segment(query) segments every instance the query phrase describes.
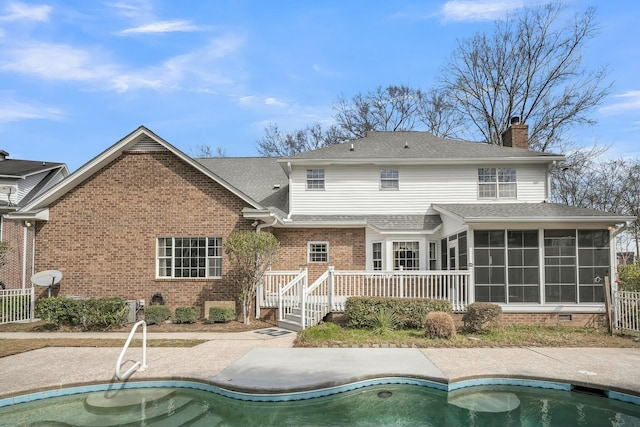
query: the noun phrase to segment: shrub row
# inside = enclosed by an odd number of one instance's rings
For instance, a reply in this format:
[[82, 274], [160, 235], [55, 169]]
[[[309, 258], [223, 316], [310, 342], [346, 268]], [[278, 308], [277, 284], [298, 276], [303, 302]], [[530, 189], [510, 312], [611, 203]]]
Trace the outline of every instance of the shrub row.
[[195, 323], [200, 317], [200, 308], [191, 306], [177, 307], [173, 317], [169, 307], [162, 305], [152, 305], [145, 308], [145, 320], [148, 325], [163, 323], [172, 319], [174, 323], [183, 324], [188, 324]]
[[59, 326], [80, 327], [84, 330], [105, 330], [122, 327], [126, 324], [128, 316], [128, 310], [125, 299], [120, 298], [82, 299], [73, 299], [65, 297], [53, 297], [39, 300], [35, 307], [35, 315], [40, 318], [50, 320]]
[[368, 329], [375, 328], [379, 321], [379, 316], [381, 312], [388, 312], [393, 314], [397, 320], [396, 326], [401, 329], [419, 329], [423, 328], [426, 315], [430, 312], [436, 311], [450, 313], [452, 312], [451, 302], [445, 300], [423, 299], [386, 298], [376, 297], [352, 297], [347, 299], [345, 309], [345, 313], [347, 317], [348, 326], [354, 328], [364, 328]]
[[209, 310], [209, 323], [226, 323], [236, 318], [235, 311], [232, 307], [211, 307]]

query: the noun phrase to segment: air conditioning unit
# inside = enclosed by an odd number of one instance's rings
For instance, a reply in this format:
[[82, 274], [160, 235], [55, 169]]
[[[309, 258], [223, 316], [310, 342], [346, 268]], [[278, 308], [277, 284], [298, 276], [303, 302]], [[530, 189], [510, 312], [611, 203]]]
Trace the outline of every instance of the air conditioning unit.
[[128, 300], [127, 299], [126, 304], [128, 308], [128, 323], [135, 323], [137, 319], [137, 300]]

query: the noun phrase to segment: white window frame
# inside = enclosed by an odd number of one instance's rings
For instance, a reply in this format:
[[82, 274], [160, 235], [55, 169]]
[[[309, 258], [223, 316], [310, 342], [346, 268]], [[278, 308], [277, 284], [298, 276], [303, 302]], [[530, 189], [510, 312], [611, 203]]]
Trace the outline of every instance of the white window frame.
[[387, 191], [395, 191], [399, 190], [399, 169], [380, 169], [380, 190]]
[[516, 168], [506, 168], [484, 167], [478, 169], [477, 181], [478, 183], [478, 199], [517, 199], [517, 172]]
[[[409, 268], [403, 267], [402, 270], [408, 271], [415, 270], [419, 270], [422, 262], [421, 257], [421, 247], [420, 240], [392, 240], [392, 252], [393, 256], [392, 263], [392, 270], [400, 270], [400, 264], [404, 261], [406, 265], [407, 259], [411, 261], [413, 265]], [[409, 246], [411, 251], [411, 252], [415, 254], [412, 258], [396, 258], [396, 252], [400, 252], [403, 251], [405, 246]], [[396, 268], [396, 262], [399, 265]]]
[[[372, 250], [371, 254], [371, 259], [372, 263], [371, 264], [372, 270], [377, 271], [382, 271], [384, 267], [384, 246], [382, 241], [374, 241], [371, 245]], [[379, 258], [376, 258], [376, 250], [375, 248], [377, 244], [380, 248], [379, 253]], [[379, 263], [379, 268], [376, 268], [376, 263]]]
[[325, 169], [318, 168], [316, 169], [307, 169], [306, 174], [306, 190], [317, 191], [321, 191], [325, 189]]
[[[222, 278], [222, 237], [218, 236], [161, 236], [156, 238], [156, 279], [163, 279], [192, 280], [203, 279], [217, 279]], [[205, 276], [184, 276], [180, 275], [176, 276], [176, 269], [181, 268], [176, 266], [176, 260], [179, 258], [183, 259], [188, 258], [197, 260], [200, 256], [192, 257], [184, 257], [176, 256], [177, 249], [176, 244], [176, 239], [205, 239], [204, 255], [205, 265]], [[198, 265], [197, 269], [203, 268]]]
[[[309, 241], [307, 244], [307, 259], [308, 263], [318, 264], [319, 263], [329, 263], [329, 241]], [[323, 244], [325, 248], [324, 252], [318, 251], [312, 251], [313, 246], [319, 246]], [[326, 260], [313, 260], [313, 255], [321, 255], [324, 253]]]

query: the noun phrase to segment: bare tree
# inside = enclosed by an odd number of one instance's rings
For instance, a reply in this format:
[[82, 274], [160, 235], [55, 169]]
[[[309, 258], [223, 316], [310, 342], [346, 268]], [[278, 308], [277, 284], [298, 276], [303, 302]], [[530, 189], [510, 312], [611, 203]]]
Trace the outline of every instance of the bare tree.
[[495, 23], [493, 33], [488, 34], [480, 33], [470, 39], [459, 41], [439, 80], [451, 96], [460, 113], [473, 123], [485, 141], [494, 144], [501, 144], [501, 136], [512, 116], [518, 116], [521, 122], [529, 124], [531, 147], [539, 151], [560, 147], [564, 132], [573, 126], [580, 124], [591, 124], [595, 121], [587, 114], [609, 93], [611, 85], [605, 82], [607, 69], [587, 70], [582, 63], [582, 54], [589, 39], [595, 36], [598, 30], [595, 20], [595, 9], [590, 8], [567, 23], [559, 22], [564, 8], [559, 2], [546, 5], [523, 9], [520, 13]]
[[456, 108], [449, 93], [444, 90], [436, 89], [431, 89], [423, 95], [423, 99], [418, 109], [418, 116], [425, 130], [439, 137], [444, 138], [459, 137], [462, 131], [464, 123], [464, 118]]
[[224, 148], [219, 146], [214, 148], [208, 145], [198, 145], [194, 148], [192, 147], [189, 151], [189, 155], [194, 158], [205, 158], [222, 157], [226, 157], [226, 153]]
[[420, 89], [415, 89], [402, 85], [398, 86], [392, 85], [385, 88], [379, 87], [375, 90], [365, 93], [359, 93], [347, 100], [342, 94], [334, 104], [335, 118], [338, 126], [349, 139], [364, 138], [368, 131], [402, 131], [415, 129], [420, 120], [419, 112], [421, 111], [424, 95]]
[[290, 132], [282, 132], [276, 124], [270, 124], [265, 130], [265, 135], [261, 139], [257, 141], [257, 148], [260, 155], [267, 156], [280, 157], [289, 156], [303, 152], [320, 148], [338, 143], [347, 139], [336, 126], [330, 126], [324, 130], [320, 124], [309, 125], [303, 129]]

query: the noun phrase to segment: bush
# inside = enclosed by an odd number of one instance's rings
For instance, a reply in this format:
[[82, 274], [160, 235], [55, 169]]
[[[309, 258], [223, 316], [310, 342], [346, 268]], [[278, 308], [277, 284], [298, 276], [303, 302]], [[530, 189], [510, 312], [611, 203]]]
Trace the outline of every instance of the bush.
[[462, 319], [466, 330], [473, 333], [486, 333], [500, 325], [502, 310], [499, 305], [483, 302], [476, 302], [467, 306], [467, 312], [464, 314]]
[[640, 292], [640, 266], [637, 264], [630, 264], [623, 266], [619, 267], [618, 273], [618, 277], [620, 281], [619, 286], [619, 290], [629, 291]]
[[161, 305], [152, 305], [145, 308], [145, 320], [148, 325], [164, 323], [171, 318], [171, 312], [168, 306]]
[[400, 329], [422, 329], [425, 316], [430, 312], [435, 311], [452, 312], [451, 302], [445, 300], [423, 299], [386, 298], [374, 297], [352, 297], [347, 299], [345, 309], [345, 313], [348, 319], [347, 323], [348, 327], [357, 328], [374, 328], [379, 314], [383, 310], [389, 310], [397, 316], [398, 323], [397, 326]]
[[181, 323], [186, 324], [195, 323], [199, 318], [200, 312], [199, 308], [190, 306], [188, 307], [177, 307], [175, 310], [175, 323]]
[[235, 318], [235, 310], [230, 307], [211, 307], [209, 310], [209, 323], [227, 323]]
[[385, 335], [393, 331], [397, 327], [398, 323], [398, 318], [396, 314], [392, 311], [388, 309], [382, 309], [378, 314], [374, 325], [373, 332], [380, 335]]
[[456, 336], [456, 328], [452, 317], [449, 313], [441, 312], [431, 312], [426, 315], [424, 323], [425, 325], [425, 336], [432, 339], [439, 338], [450, 339]]
[[49, 320], [59, 326], [80, 327], [85, 330], [107, 330], [113, 328], [118, 328], [125, 325], [128, 317], [128, 308], [124, 299], [120, 298], [85, 299], [78, 300], [65, 297], [53, 297], [39, 300], [35, 307], [35, 313], [37, 317]]

